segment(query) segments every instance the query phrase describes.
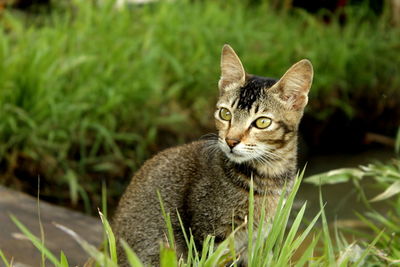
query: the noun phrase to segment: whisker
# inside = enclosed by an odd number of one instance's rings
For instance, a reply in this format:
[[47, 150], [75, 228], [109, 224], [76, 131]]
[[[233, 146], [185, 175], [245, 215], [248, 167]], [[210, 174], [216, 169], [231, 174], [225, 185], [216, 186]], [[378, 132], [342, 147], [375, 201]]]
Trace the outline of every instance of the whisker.
[[220, 137], [215, 133], [209, 133], [207, 134], [206, 134], [200, 137], [199, 140], [215, 140]]

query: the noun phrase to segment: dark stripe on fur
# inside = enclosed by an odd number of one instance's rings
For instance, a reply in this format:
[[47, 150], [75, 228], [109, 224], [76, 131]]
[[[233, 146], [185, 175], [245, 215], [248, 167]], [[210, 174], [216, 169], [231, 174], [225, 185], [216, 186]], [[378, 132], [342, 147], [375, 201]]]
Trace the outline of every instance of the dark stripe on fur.
[[232, 103], [231, 108], [233, 108], [237, 102], [238, 100], [238, 98], [236, 98]]
[[243, 109], [250, 110], [254, 102], [263, 96], [264, 89], [268, 88], [275, 84], [277, 80], [274, 79], [255, 76], [249, 77], [244, 86], [240, 88], [240, 93], [238, 107], [239, 109]]
[[272, 151], [273, 153], [276, 149], [280, 149], [284, 147], [292, 138], [296, 136], [297, 135], [294, 135], [286, 141], [286, 136], [289, 134], [294, 132], [294, 129], [288, 126], [285, 122], [281, 121], [277, 121], [277, 123], [283, 131], [281, 138], [277, 139], [265, 139], [264, 141], [269, 144], [271, 145], [275, 145], [277, 147]]
[[294, 131], [293, 129], [288, 126], [285, 122], [281, 121], [277, 121], [277, 122], [284, 131], [284, 135], [285, 135]]
[[[233, 184], [247, 191], [251, 190], [249, 184], [251, 177], [253, 177], [254, 189], [254, 193], [258, 195], [278, 195], [277, 189], [281, 189], [289, 180], [293, 179], [294, 175], [294, 171], [292, 168], [288, 167], [287, 171], [279, 175], [275, 176], [266, 176], [259, 173], [256, 169], [249, 165], [245, 163], [240, 164], [231, 162], [226, 158], [226, 164], [224, 164], [224, 170], [227, 175], [230, 179]], [[272, 188], [266, 185], [271, 185], [271, 180], [273, 181], [274, 187]]]

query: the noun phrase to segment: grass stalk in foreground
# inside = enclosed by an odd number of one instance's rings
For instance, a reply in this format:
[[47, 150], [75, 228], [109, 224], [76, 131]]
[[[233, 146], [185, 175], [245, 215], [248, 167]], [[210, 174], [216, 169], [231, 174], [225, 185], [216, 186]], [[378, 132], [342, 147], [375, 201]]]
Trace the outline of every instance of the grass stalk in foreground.
[[6, 267], [10, 267], [10, 264], [4, 254], [0, 248], [0, 257], [3, 262], [4, 263]]

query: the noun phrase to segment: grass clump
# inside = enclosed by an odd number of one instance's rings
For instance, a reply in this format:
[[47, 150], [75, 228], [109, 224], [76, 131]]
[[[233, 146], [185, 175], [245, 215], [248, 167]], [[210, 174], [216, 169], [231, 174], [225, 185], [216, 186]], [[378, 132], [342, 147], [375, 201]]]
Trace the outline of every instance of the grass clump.
[[[368, 209], [364, 214], [357, 213], [359, 220], [364, 223], [366, 230], [356, 229], [344, 229], [348, 232], [352, 233], [357, 239], [372, 241], [374, 245], [370, 248], [371, 252], [368, 259], [368, 263], [372, 265], [385, 263], [386, 265], [399, 264], [400, 254], [400, 240], [398, 237], [400, 234], [400, 156], [399, 150], [400, 144], [400, 127], [397, 136], [395, 149], [397, 156], [387, 163], [377, 162], [355, 168], [348, 168], [340, 169], [317, 175], [308, 178], [304, 181], [319, 185], [340, 183], [352, 181], [358, 193], [360, 199]], [[366, 194], [365, 187], [371, 187], [380, 192], [378, 195], [371, 197]], [[385, 209], [376, 209], [373, 205], [378, 202], [384, 203]]]
[[[308, 182], [317, 183], [327, 183], [331, 184], [345, 182], [351, 180], [358, 190], [360, 198], [368, 209], [364, 214], [357, 213], [358, 219], [365, 225], [364, 229], [343, 229], [360, 239], [372, 241], [376, 236], [379, 236], [371, 250], [369, 262], [377, 264], [383, 263], [390, 264], [399, 264], [400, 252], [400, 244], [398, 236], [400, 235], [400, 211], [399, 207], [400, 201], [400, 158], [394, 158], [391, 162], [385, 163], [378, 162], [352, 169], [341, 169], [321, 175], [310, 177]], [[364, 186], [372, 187], [382, 192], [371, 198], [365, 192]], [[385, 209], [376, 209], [372, 206], [377, 202], [384, 202]], [[318, 178], [321, 182], [316, 182]]]
[[[214, 236], [208, 236], [204, 241], [202, 251], [197, 251], [191, 233], [185, 233], [188, 249], [188, 259], [179, 259], [171, 245], [163, 244], [160, 248], [160, 266], [197, 266], [201, 267], [222, 266], [236, 266], [241, 256], [236, 254], [234, 240], [235, 233], [245, 226], [250, 233], [256, 234], [254, 239], [250, 238], [248, 246], [250, 252], [247, 262], [248, 266], [360, 266], [370, 266], [377, 262], [373, 260], [376, 254], [376, 246], [384, 237], [381, 231], [372, 241], [352, 243], [350, 245], [337, 229], [335, 243], [326, 220], [321, 197], [321, 210], [307, 225], [303, 220], [303, 216], [306, 209], [305, 203], [295, 215], [292, 207], [295, 196], [300, 186], [301, 178], [297, 178], [294, 188], [285, 201], [281, 198], [278, 205], [277, 213], [273, 220], [267, 223], [269, 228], [267, 236], [260, 232], [260, 228], [255, 229], [251, 223], [253, 219], [253, 192], [251, 186], [249, 198], [249, 214], [248, 221], [237, 229], [225, 240], [217, 246], [214, 242]], [[115, 238], [105, 217], [100, 213], [106, 235], [105, 249], [101, 252], [92, 246], [71, 230], [60, 225], [56, 226], [67, 233], [79, 243], [84, 251], [100, 266], [118, 266], [116, 254]], [[14, 221], [19, 228], [55, 266], [68, 267], [68, 261], [62, 252], [59, 260], [44, 247], [38, 238], [33, 235], [13, 217]], [[131, 265], [137, 267], [144, 266], [126, 243], [122, 241], [127, 256]], [[173, 232], [168, 225], [168, 210], [164, 215], [166, 222], [166, 231]], [[316, 224], [321, 217], [322, 231]], [[7, 259], [0, 252], [3, 260], [8, 265]], [[301, 256], [295, 256], [296, 252]]]
[[[240, 0], [228, 3], [221, 1], [168, 1], [150, 5], [116, 9], [112, 0], [95, 5], [90, 1], [72, 1], [71, 7], [61, 4], [48, 14], [28, 18], [17, 12], [5, 12], [0, 19], [0, 130], [0, 160], [2, 183], [15, 186], [26, 191], [35, 192], [31, 182], [40, 174], [44, 183], [42, 190], [42, 198], [75, 204], [85, 202], [87, 210], [100, 204], [101, 179], [107, 181], [113, 207], [131, 173], [152, 153], [162, 148], [196, 138], [212, 129], [212, 113], [217, 95], [220, 49], [225, 42], [231, 44], [242, 58], [247, 70], [252, 73], [279, 77], [295, 62], [303, 58], [309, 58], [315, 66], [315, 77], [308, 114], [318, 120], [327, 119], [339, 109], [350, 117], [365, 118], [374, 126], [382, 125], [381, 114], [397, 114], [399, 78], [400, 54], [396, 51], [399, 44], [399, 28], [391, 28], [384, 17], [370, 21], [366, 20], [366, 9], [349, 9], [346, 23], [342, 25], [339, 18], [332, 14], [330, 24], [301, 11], [279, 12], [269, 7], [268, 1], [259, 5], [252, 5]], [[392, 119], [388, 118], [385, 127], [391, 128]], [[361, 106], [367, 113], [359, 110]]]

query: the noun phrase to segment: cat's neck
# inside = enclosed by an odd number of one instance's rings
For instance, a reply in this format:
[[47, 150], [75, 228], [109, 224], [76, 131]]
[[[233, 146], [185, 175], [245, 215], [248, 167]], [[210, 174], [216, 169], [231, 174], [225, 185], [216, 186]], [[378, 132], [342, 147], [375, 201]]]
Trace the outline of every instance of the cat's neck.
[[222, 169], [225, 175], [232, 183], [249, 191], [250, 185], [250, 180], [253, 179], [254, 183], [254, 189], [255, 193], [264, 194], [275, 194], [277, 190], [275, 189], [282, 189], [285, 185], [285, 184], [290, 186], [296, 174], [297, 166], [297, 140], [288, 143], [286, 147], [282, 148], [275, 158], [267, 162], [254, 160], [242, 163], [236, 163], [229, 159], [219, 147], [215, 138], [203, 140], [205, 149], [203, 155], [206, 158], [207, 166], [216, 165]]
[[281, 156], [267, 162], [255, 161], [257, 160], [241, 163], [236, 163], [230, 160], [221, 152], [223, 159], [221, 163], [228, 179], [235, 184], [245, 189], [249, 190], [250, 186], [250, 180], [253, 179], [254, 187], [254, 192], [260, 194], [279, 194], [285, 185], [290, 187], [296, 174], [297, 162], [297, 142], [294, 142], [284, 150], [290, 150], [290, 153], [282, 153]]
[[290, 158], [286, 158], [278, 159], [277, 160], [268, 162], [269, 163], [251, 162], [249, 163], [257, 172], [260, 175], [267, 178], [273, 179], [277, 177], [285, 176], [285, 175], [288, 171], [293, 172], [294, 172], [297, 166], [297, 162], [296, 157], [297, 153], [293, 153]]
[[250, 182], [253, 178], [254, 190], [255, 194], [265, 195], [266, 194], [273, 195], [280, 194], [285, 186], [286, 185], [290, 187], [295, 176], [296, 168], [296, 160], [291, 161], [283, 159], [277, 162], [272, 166], [264, 164], [258, 164], [253, 162], [239, 163], [233, 162], [226, 158], [224, 158], [222, 167], [225, 171], [226, 177], [234, 184], [248, 190], [250, 189]]

